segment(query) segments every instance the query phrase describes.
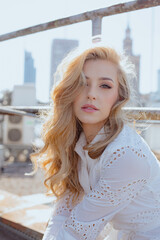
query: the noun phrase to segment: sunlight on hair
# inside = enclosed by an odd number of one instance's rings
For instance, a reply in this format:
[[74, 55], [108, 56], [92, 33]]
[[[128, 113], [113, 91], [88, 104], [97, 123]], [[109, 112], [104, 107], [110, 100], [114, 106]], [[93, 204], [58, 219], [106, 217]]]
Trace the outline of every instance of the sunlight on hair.
[[83, 46], [77, 47], [67, 54], [60, 64], [58, 65], [56, 73], [54, 75], [54, 84], [51, 93], [51, 109], [45, 113], [45, 119], [42, 111], [41, 116], [43, 119], [43, 125], [42, 138], [44, 145], [42, 148], [31, 155], [31, 159], [35, 166], [35, 173], [37, 170], [37, 165], [43, 169], [45, 173], [45, 179], [44, 183], [48, 190], [52, 192], [57, 198], [63, 197], [66, 191], [70, 190], [74, 196], [73, 201], [78, 197], [82, 189], [78, 179], [77, 167], [78, 161], [78, 154], [73, 150], [80, 135], [83, 130], [73, 111], [73, 102], [77, 95], [83, 90], [84, 82], [83, 68], [85, 61], [92, 59], [100, 59], [109, 61], [117, 65], [118, 73], [117, 71], [119, 86], [119, 100], [112, 108], [110, 114], [106, 120], [105, 125], [106, 136], [105, 140], [96, 143], [92, 145], [88, 144], [83, 148], [89, 151], [88, 152], [89, 156], [93, 159], [97, 158], [101, 155], [108, 144], [116, 138], [122, 129], [125, 122], [129, 122], [127, 115], [121, 110], [130, 100], [132, 89], [132, 82], [135, 75], [134, 72], [134, 66], [124, 54], [121, 54], [113, 48], [106, 46], [99, 35], [94, 38], [102, 41], [92, 41], [90, 43]]

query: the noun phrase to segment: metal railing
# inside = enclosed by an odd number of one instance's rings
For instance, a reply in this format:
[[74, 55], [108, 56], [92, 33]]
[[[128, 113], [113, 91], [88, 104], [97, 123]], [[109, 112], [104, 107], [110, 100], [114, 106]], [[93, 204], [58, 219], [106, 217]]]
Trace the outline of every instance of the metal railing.
[[142, 9], [158, 6], [160, 5], [160, 0], [138, 0], [136, 1], [132, 1], [125, 3], [118, 4], [104, 8], [102, 8], [95, 10], [86, 12], [72, 16], [52, 21], [26, 28], [16, 31], [2, 35], [0, 35], [0, 41], [4, 41], [19, 37], [28, 35], [48, 30], [73, 24], [76, 23], [85, 22], [83, 21], [91, 20], [92, 22], [92, 36], [95, 36], [101, 34], [101, 21], [103, 17], [109, 16], [117, 14], [129, 12]]
[[[123, 110], [125, 113], [126, 111], [128, 116], [138, 121], [145, 121], [146, 119], [152, 121], [160, 121], [160, 108], [139, 107], [138, 107], [124, 107]], [[23, 116], [38, 117], [40, 112], [44, 110], [49, 110], [50, 108], [50, 106], [33, 106], [29, 107], [15, 106], [3, 106], [1, 107], [0, 108], [0, 114], [7, 115], [18, 115]]]
[[[12, 32], [6, 34], [0, 35], [0, 41], [4, 41], [19, 37], [25, 36], [36, 33], [56, 28], [86, 21], [91, 20], [92, 22], [92, 36], [93, 38], [101, 34], [102, 24], [102, 18], [107, 16], [134, 11], [137, 10], [158, 6], [160, 5], [160, 0], [138, 0], [136, 1], [132, 1], [125, 3], [118, 4], [104, 8], [102, 8], [95, 10], [86, 12], [72, 16], [37, 25]], [[17, 115], [25, 115], [35, 117], [38, 110], [43, 110], [49, 107], [32, 107], [34, 106], [28, 107], [14, 107], [8, 106], [6, 107], [0, 107], [0, 114]], [[144, 116], [151, 120], [160, 120], [160, 108], [137, 108], [127, 109], [126, 107], [125, 111], [130, 111], [134, 118], [144, 120]]]
[[[101, 34], [101, 21], [103, 17], [109, 16], [117, 14], [129, 12], [142, 9], [158, 6], [160, 5], [160, 0], [136, 0], [138, 1], [133, 1], [125, 3], [118, 4], [104, 8], [99, 9], [68, 17], [41, 24], [27, 28], [16, 31], [2, 35], [0, 35], [0, 41], [4, 41], [8, 40], [22, 36], [24, 36], [35, 33], [68, 25], [85, 21], [90, 20], [92, 21], [92, 35], [93, 37]], [[42, 109], [42, 107], [32, 107], [28, 108], [22, 107], [0, 107], [0, 112], [1, 114], [16, 115], [23, 115], [32, 116], [32, 117], [36, 116], [35, 113], [37, 113], [39, 109]], [[143, 118], [143, 117], [145, 113], [147, 117], [148, 115], [148, 119], [156, 120], [160, 120], [160, 109], [156, 108], [157, 109], [143, 108], [133, 108], [128, 111], [131, 111], [134, 117]]]

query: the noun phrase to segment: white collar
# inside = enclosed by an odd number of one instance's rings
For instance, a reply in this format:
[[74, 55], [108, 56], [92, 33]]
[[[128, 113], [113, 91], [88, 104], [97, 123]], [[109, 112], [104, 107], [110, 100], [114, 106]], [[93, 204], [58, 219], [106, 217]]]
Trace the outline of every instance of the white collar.
[[[74, 149], [83, 160], [84, 156], [84, 151], [88, 151], [87, 152], [89, 151], [83, 149], [83, 145], [84, 147], [87, 143], [85, 135], [83, 131], [82, 131], [78, 140], [76, 144]], [[93, 143], [100, 141], [98, 140], [102, 140], [106, 138], [105, 127], [103, 126], [94, 138], [90, 143], [91, 144], [95, 144]]]
[[[81, 185], [86, 193], [87, 193], [91, 190], [90, 187], [95, 181], [95, 179], [90, 176], [89, 174], [91, 167], [91, 166], [95, 165], [98, 160], [99, 162], [99, 158], [93, 161], [93, 160], [88, 154], [88, 150], [84, 150], [83, 147], [84, 146], [87, 144], [86, 138], [84, 132], [82, 131], [74, 149], [80, 157], [81, 158], [79, 170], [78, 169], [79, 175], [79, 180]], [[103, 126], [91, 142], [91, 144], [93, 144], [98, 141], [104, 139], [106, 136], [104, 129], [104, 127]], [[92, 178], [92, 180], [90, 179]]]

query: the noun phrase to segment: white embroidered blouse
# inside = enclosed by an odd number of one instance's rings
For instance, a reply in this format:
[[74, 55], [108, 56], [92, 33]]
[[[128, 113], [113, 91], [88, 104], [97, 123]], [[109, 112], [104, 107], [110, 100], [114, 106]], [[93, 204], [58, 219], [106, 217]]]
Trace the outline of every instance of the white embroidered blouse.
[[[44, 235], [43, 240], [131, 240], [160, 240], [160, 163], [150, 149], [148, 145], [136, 131], [127, 125], [124, 125], [123, 129], [115, 139], [106, 148], [99, 159], [93, 159], [89, 157], [87, 150], [83, 150], [83, 147], [86, 143], [84, 132], [82, 132], [76, 145], [75, 150], [79, 156], [78, 169], [79, 181], [85, 192], [81, 194], [76, 204], [72, 206], [71, 201], [72, 197], [69, 191], [65, 197], [55, 204], [49, 223]], [[104, 126], [90, 143], [94, 143], [105, 138]]]

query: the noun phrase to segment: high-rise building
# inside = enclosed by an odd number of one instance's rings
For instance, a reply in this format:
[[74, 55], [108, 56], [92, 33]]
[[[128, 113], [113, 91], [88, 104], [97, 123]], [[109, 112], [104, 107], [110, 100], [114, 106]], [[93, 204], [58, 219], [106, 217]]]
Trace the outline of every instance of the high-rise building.
[[24, 84], [28, 83], [32, 83], [35, 84], [36, 78], [36, 70], [34, 66], [34, 60], [30, 52], [26, 51], [25, 50], [25, 55], [24, 70]]
[[62, 60], [67, 54], [68, 53], [79, 45], [79, 41], [78, 40], [62, 39], [54, 39], [52, 43], [51, 52], [51, 60], [50, 81], [50, 89], [52, 88], [54, 81], [54, 76], [53, 76], [56, 71], [57, 67], [60, 63]]
[[135, 69], [137, 77], [135, 80], [135, 85], [134, 83], [135, 89], [135, 90], [137, 93], [137, 95], [140, 95], [140, 90], [138, 89], [140, 89], [139, 85], [140, 85], [139, 79], [140, 69], [140, 55], [135, 55], [133, 54], [132, 45], [132, 40], [130, 34], [131, 30], [130, 32], [129, 24], [126, 30], [126, 34], [125, 38], [123, 42], [123, 49], [128, 57], [129, 57], [130, 61], [135, 65]]
[[160, 68], [158, 71], [158, 88], [157, 91], [159, 95], [160, 93]]

